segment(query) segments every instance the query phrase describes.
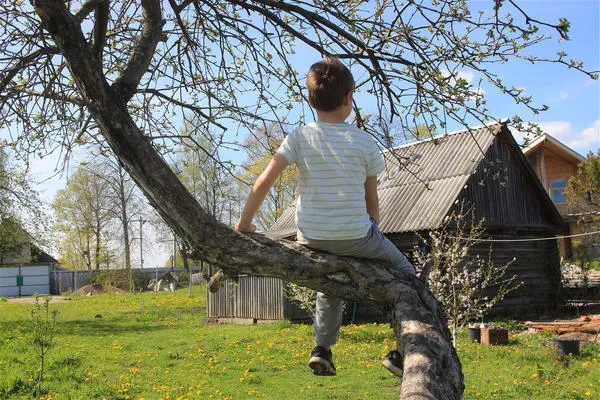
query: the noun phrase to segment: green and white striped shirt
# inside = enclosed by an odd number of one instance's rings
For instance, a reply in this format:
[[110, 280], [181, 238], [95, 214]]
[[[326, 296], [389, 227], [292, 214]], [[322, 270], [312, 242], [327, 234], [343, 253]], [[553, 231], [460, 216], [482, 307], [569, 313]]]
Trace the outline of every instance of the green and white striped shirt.
[[331, 124], [318, 121], [292, 131], [284, 140], [277, 151], [291, 164], [295, 163], [299, 170], [299, 197], [296, 207], [296, 222], [300, 236], [317, 240], [342, 240], [362, 238], [366, 236], [371, 226], [366, 206], [364, 185], [367, 177], [376, 176], [386, 168], [380, 152], [372, 137], [354, 126], [346, 124]]

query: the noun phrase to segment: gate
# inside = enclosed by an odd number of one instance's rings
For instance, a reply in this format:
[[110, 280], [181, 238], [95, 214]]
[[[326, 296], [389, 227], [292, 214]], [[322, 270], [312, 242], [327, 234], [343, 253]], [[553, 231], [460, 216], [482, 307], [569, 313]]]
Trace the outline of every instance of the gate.
[[36, 293], [41, 294], [50, 294], [50, 266], [19, 266], [17, 267], [6, 267], [0, 268], [0, 297], [19, 296], [29, 296]]

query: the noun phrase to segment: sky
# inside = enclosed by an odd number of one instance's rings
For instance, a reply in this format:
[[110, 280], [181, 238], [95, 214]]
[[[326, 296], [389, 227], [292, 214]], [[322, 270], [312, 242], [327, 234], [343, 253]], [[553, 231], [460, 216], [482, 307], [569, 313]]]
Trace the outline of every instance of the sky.
[[[494, 65], [495, 70], [505, 81], [517, 87], [525, 89], [526, 94], [532, 95], [537, 105], [545, 104], [549, 106], [549, 110], [539, 115], [527, 112], [523, 107], [515, 104], [513, 100], [496, 92], [492, 87], [484, 87], [488, 101], [488, 108], [493, 115], [500, 118], [509, 118], [518, 114], [526, 121], [537, 122], [543, 130], [585, 157], [590, 152], [597, 153], [600, 146], [600, 82], [574, 70], [567, 69], [564, 65], [552, 64], [540, 64], [532, 65], [526, 62], [511, 62], [506, 64]], [[531, 16], [544, 21], [555, 22], [562, 16], [571, 22], [570, 41], [559, 41], [558, 34], [552, 39], [535, 48], [535, 54], [556, 54], [559, 50], [568, 53], [569, 57], [583, 62], [586, 69], [596, 71], [600, 70], [600, 0], [522, 0], [517, 3]], [[31, 174], [42, 197], [50, 203], [58, 189], [64, 187], [67, 173], [57, 173], [60, 164], [59, 155], [55, 154], [42, 159], [33, 159], [31, 165]], [[302, 60], [296, 69], [301, 71], [314, 61], [309, 57]], [[470, 3], [472, 9], [478, 8], [478, 3], [489, 7], [490, 0], [475, 0]], [[466, 71], [462, 77], [476, 84], [478, 77], [472, 73]], [[459, 130], [460, 126], [449, 126], [449, 130]], [[0, 138], [7, 133], [0, 131]], [[517, 137], [518, 132], [513, 132]]]
[[[538, 115], [532, 113], [520, 112], [516, 105], [497, 96], [490, 97], [489, 106], [498, 116], [511, 117], [518, 113], [526, 120], [538, 123], [543, 130], [585, 157], [591, 151], [597, 154], [600, 144], [600, 82], [576, 71], [567, 69], [561, 64], [536, 65], [524, 62], [503, 65], [501, 75], [534, 97], [534, 101], [549, 106], [549, 110]], [[560, 42], [556, 37], [539, 47], [540, 52], [555, 53], [563, 50], [573, 59], [584, 62], [586, 69], [598, 71], [600, 67], [600, 0], [552, 0], [550, 1], [523, 1], [518, 3], [526, 10], [532, 10], [530, 15], [543, 20], [555, 21], [560, 17], [564, 17], [571, 22], [570, 40]]]

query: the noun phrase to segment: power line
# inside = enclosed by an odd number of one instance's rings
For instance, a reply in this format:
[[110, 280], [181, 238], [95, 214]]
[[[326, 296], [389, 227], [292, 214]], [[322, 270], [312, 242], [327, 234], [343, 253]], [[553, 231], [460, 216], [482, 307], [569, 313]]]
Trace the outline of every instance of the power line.
[[[600, 234], [600, 231], [595, 231], [593, 232], [583, 233], [579, 234], [567, 235], [563, 235], [550, 237], [536, 238], [514, 239], [470, 239], [476, 242], [498, 243], [515, 242], [530, 242], [539, 241], [554, 240], [561, 239], [570, 238]], [[452, 237], [450, 238], [457, 239], [461, 239], [466, 240], [469, 238]]]

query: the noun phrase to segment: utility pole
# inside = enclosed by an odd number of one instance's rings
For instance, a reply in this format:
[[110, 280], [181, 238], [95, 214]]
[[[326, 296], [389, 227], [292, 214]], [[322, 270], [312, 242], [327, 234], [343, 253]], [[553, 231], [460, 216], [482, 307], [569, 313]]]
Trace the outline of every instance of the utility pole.
[[177, 242], [175, 233], [173, 231], [173, 241], [172, 260], [172, 269], [176, 268], [177, 264]]
[[141, 268], [142, 270], [144, 265], [143, 252], [143, 225], [146, 221], [141, 218], [143, 217], [140, 217], [139, 220], [140, 240], [140, 262]]

